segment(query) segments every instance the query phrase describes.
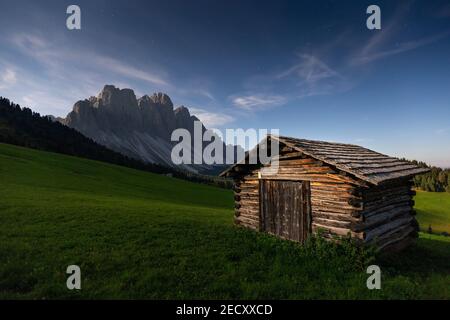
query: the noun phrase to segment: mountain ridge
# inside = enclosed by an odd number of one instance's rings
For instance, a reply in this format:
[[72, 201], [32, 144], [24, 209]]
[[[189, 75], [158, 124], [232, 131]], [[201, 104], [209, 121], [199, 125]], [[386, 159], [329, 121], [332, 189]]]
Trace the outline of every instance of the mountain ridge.
[[[105, 85], [100, 93], [87, 99], [77, 101], [67, 116], [59, 121], [67, 126], [75, 129], [100, 144], [125, 155], [145, 162], [161, 164], [173, 167], [177, 166], [171, 160], [171, 151], [176, 142], [171, 141], [172, 132], [176, 129], [187, 129], [193, 138], [194, 132], [194, 123], [198, 120], [201, 124], [202, 134], [207, 130], [198, 118], [190, 113], [188, 108], [182, 105], [175, 108], [171, 99], [167, 94], [160, 92], [149, 95], [145, 94], [141, 97], [137, 98], [133, 90], [128, 88], [121, 89], [111, 85]], [[198, 173], [215, 173], [224, 167], [223, 165], [191, 164], [181, 164], [182, 169]], [[235, 146], [226, 146], [222, 141], [224, 156], [229, 149], [236, 154]], [[214, 139], [220, 139], [216, 134]], [[202, 143], [204, 148], [207, 143]]]

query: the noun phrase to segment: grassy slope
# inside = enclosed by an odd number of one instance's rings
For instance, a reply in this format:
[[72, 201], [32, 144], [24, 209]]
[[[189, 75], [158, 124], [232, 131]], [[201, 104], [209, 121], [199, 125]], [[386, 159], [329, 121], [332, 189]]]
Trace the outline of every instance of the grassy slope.
[[[275, 298], [450, 298], [450, 258], [450, 243], [441, 237], [422, 238], [418, 245], [399, 256], [381, 258], [377, 262], [383, 270], [382, 290], [370, 291], [365, 287], [366, 277], [364, 266], [358, 267], [346, 254], [325, 252], [318, 256], [310, 255], [294, 243], [279, 240], [270, 236], [238, 228], [232, 225], [232, 193], [229, 191], [93, 161], [0, 144], [0, 298]], [[78, 264], [82, 271], [82, 291], [68, 291], [65, 286], [66, 277], [65, 270], [69, 264]]]
[[431, 192], [417, 191], [417, 194], [415, 198], [416, 203], [417, 217], [422, 230], [426, 230], [431, 225], [433, 232], [438, 232], [436, 233], [445, 232], [450, 233], [450, 193], [444, 192]]

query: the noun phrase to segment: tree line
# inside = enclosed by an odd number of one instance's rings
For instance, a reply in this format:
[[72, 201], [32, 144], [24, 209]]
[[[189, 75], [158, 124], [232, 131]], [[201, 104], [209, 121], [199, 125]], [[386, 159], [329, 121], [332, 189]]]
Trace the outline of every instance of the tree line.
[[226, 188], [232, 188], [232, 182], [218, 177], [195, 174], [185, 171], [158, 164], [148, 163], [123, 155], [95, 142], [74, 129], [66, 126], [57, 121], [52, 120], [49, 116], [42, 116], [38, 113], [14, 103], [7, 99], [0, 96], [0, 142], [46, 151], [54, 152], [101, 161], [159, 174], [164, 174], [189, 181], [208, 184]]
[[450, 192], [450, 169], [443, 169], [438, 167], [430, 166], [423, 162], [414, 160], [410, 161], [411, 160], [401, 159], [410, 162], [418, 166], [423, 167], [430, 168], [431, 171], [427, 173], [415, 176], [413, 180], [415, 187], [425, 191], [434, 192]]

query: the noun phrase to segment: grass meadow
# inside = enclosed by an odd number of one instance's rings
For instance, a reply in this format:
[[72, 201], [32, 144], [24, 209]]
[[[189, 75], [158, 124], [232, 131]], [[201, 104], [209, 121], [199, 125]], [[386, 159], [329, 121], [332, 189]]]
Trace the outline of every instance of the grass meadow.
[[[450, 238], [422, 233], [416, 245], [399, 254], [379, 256], [368, 250], [359, 249], [349, 244], [338, 246], [313, 238], [304, 247], [263, 234], [236, 227], [233, 223], [233, 196], [231, 191], [99, 162], [8, 145], [0, 143], [0, 299], [9, 299], [263, 299], [450, 299]], [[442, 225], [441, 205], [425, 194], [419, 193], [416, 200], [420, 222]], [[366, 286], [366, 266], [376, 263], [382, 269], [382, 290], [368, 290]], [[81, 267], [82, 289], [70, 291], [66, 287], [66, 267], [73, 264]], [[448, 197], [442, 203], [449, 208]]]
[[441, 233], [446, 232], [450, 235], [450, 193], [446, 192], [433, 192], [417, 191], [417, 194], [415, 198], [417, 215], [416, 217], [422, 230], [425, 231], [431, 226], [433, 233]]

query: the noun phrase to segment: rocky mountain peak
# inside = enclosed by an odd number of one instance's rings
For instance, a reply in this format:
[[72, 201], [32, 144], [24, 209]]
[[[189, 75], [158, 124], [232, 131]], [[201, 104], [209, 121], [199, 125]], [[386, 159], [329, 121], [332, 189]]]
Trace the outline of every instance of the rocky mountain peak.
[[77, 114], [81, 114], [87, 112], [89, 112], [89, 110], [91, 107], [91, 101], [89, 100], [80, 100], [75, 103], [73, 107], [73, 112]]
[[167, 94], [159, 92], [158, 93], [154, 93], [150, 98], [155, 104], [165, 106], [172, 108], [173, 108], [173, 104], [170, 98]]
[[185, 106], [180, 106], [174, 110], [174, 112], [176, 123], [176, 127], [179, 128], [185, 128], [191, 131], [194, 127], [194, 121], [196, 121]]
[[174, 113], [176, 117], [189, 118], [190, 116], [190, 114], [189, 109], [182, 105], [174, 110]]
[[[174, 110], [172, 101], [168, 95], [161, 92], [143, 96], [137, 99], [133, 90], [116, 88], [112, 85], [105, 85], [98, 96], [76, 102], [72, 111], [61, 122], [79, 131], [99, 143], [128, 156], [148, 162], [158, 163], [172, 166], [171, 155], [173, 144], [170, 137], [174, 129], [183, 128], [192, 133], [194, 132], [194, 122], [199, 120], [193, 116], [185, 106], [180, 106]], [[185, 169], [194, 170], [189, 166], [184, 166]], [[205, 170], [209, 170], [209, 166], [205, 165]], [[202, 131], [206, 129], [202, 124]]]
[[121, 89], [117, 88], [113, 85], [105, 85], [103, 89], [99, 94], [97, 98], [99, 105], [103, 106], [120, 107], [128, 106], [133, 107], [137, 107], [137, 100], [134, 91], [131, 89]]

